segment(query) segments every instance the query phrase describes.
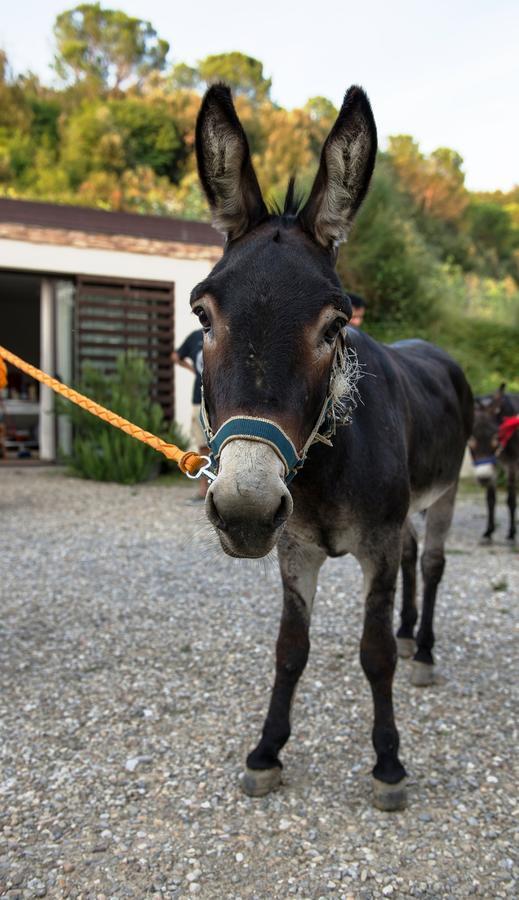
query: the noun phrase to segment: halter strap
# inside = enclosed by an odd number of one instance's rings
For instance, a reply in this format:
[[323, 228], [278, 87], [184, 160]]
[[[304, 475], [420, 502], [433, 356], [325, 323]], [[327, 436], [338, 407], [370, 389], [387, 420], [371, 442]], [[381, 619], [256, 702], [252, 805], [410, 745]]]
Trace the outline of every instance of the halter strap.
[[491, 456], [483, 458], [474, 461], [473, 464], [475, 467], [488, 464], [496, 465], [497, 461], [496, 457], [494, 456]]
[[271, 420], [247, 416], [235, 416], [227, 420], [216, 433], [209, 443], [213, 455], [217, 461], [225, 446], [232, 441], [239, 439], [262, 442], [270, 446], [284, 465], [286, 477], [293, 469], [297, 469], [303, 462], [299, 456], [293, 443], [281, 427]]

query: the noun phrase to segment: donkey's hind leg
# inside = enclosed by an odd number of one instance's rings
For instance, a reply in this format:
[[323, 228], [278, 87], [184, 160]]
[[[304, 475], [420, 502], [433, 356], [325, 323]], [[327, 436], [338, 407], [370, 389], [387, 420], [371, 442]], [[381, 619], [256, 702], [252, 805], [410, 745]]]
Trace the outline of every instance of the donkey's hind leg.
[[427, 686], [434, 683], [434, 661], [432, 652], [434, 644], [433, 620], [437, 590], [443, 574], [445, 565], [444, 545], [452, 520], [457, 488], [456, 482], [427, 510], [424, 549], [421, 559], [421, 566], [424, 585], [423, 602], [420, 624], [417, 636], [417, 650], [414, 656], [411, 681], [415, 686]]
[[399, 657], [404, 658], [412, 657], [416, 649], [414, 637], [414, 629], [418, 616], [416, 604], [416, 569], [418, 550], [416, 531], [410, 520], [406, 520], [403, 530], [403, 540], [401, 565], [402, 577], [402, 596], [401, 623], [397, 633], [397, 648]]
[[507, 540], [512, 542], [515, 541], [516, 533], [516, 524], [515, 520], [516, 510], [516, 469], [515, 464], [510, 464], [508, 468], [507, 477], [507, 502], [509, 510], [509, 528], [507, 536]]
[[262, 796], [280, 786], [282, 766], [278, 754], [290, 737], [290, 710], [296, 686], [307, 662], [309, 651], [309, 624], [319, 569], [327, 555], [313, 545], [296, 542], [285, 533], [279, 541], [278, 548], [284, 595], [282, 615], [276, 649], [276, 675], [268, 711], [259, 745], [247, 757], [245, 773], [242, 780], [242, 789], [251, 796]]

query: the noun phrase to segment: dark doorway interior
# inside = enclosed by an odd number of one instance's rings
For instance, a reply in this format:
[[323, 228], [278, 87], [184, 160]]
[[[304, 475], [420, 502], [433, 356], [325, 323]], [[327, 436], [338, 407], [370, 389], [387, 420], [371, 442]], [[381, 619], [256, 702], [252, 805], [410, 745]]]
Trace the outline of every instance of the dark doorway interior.
[[[34, 365], [40, 366], [40, 277], [11, 273], [0, 273], [0, 344]], [[30, 459], [38, 456], [39, 406], [39, 388], [37, 383], [8, 364], [8, 388], [0, 393], [0, 417], [3, 446], [0, 446], [0, 457], [11, 459]]]

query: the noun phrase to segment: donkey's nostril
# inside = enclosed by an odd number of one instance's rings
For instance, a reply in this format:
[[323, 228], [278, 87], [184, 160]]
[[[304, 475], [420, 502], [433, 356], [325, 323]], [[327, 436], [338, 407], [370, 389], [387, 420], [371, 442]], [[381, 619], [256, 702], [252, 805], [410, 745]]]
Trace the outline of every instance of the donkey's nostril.
[[208, 517], [212, 524], [221, 531], [226, 531], [228, 527], [218, 510], [215, 503], [212, 491], [209, 490], [206, 497], [206, 509]]
[[281, 501], [277, 510], [273, 518], [273, 526], [277, 528], [284, 524], [288, 518], [291, 512], [289, 500], [289, 494], [282, 495]]

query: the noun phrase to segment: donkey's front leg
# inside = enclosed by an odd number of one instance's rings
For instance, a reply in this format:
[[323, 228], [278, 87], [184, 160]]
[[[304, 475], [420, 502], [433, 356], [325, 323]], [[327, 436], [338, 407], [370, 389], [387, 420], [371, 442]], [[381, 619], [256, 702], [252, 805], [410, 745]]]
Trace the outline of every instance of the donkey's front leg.
[[[373, 772], [374, 805], [380, 809], [390, 811], [404, 808], [407, 800], [406, 773], [398, 758], [399, 738], [394, 719], [392, 693], [392, 684], [397, 658], [396, 642], [393, 635], [392, 622], [393, 605], [400, 553], [400, 536], [395, 534], [394, 540], [389, 540], [390, 548], [388, 553], [381, 549], [375, 558], [361, 559], [365, 581], [365, 616], [360, 648], [360, 658], [363, 669], [370, 683], [374, 705], [374, 723], [372, 737], [377, 759]], [[388, 541], [383, 540], [377, 546], [388, 546]]]
[[280, 540], [278, 548], [284, 595], [282, 615], [276, 649], [276, 675], [268, 712], [259, 744], [248, 756], [242, 786], [245, 792], [252, 796], [263, 796], [280, 785], [282, 765], [278, 756], [290, 735], [290, 712], [295, 688], [307, 662], [309, 651], [309, 628], [312, 605], [317, 583], [318, 573], [326, 555], [315, 546], [299, 543], [285, 533]]

